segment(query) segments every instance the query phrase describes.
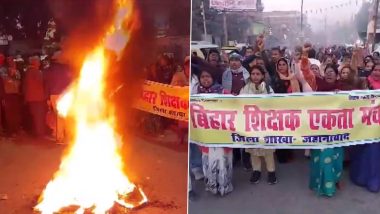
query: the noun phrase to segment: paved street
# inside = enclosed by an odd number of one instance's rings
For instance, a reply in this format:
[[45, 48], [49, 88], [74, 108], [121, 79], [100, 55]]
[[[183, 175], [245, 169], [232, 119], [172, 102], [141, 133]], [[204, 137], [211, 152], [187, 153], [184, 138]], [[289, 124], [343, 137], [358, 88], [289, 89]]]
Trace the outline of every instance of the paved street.
[[348, 172], [345, 171], [343, 182], [343, 190], [339, 191], [334, 198], [318, 197], [312, 191], [308, 189], [308, 161], [302, 157], [302, 154], [298, 154], [297, 160], [293, 163], [282, 165], [278, 165], [278, 184], [271, 186], [266, 183], [266, 174], [264, 174], [260, 183], [256, 185], [249, 184], [250, 173], [245, 171], [240, 167], [236, 169], [233, 180], [235, 190], [225, 197], [215, 196], [204, 191], [204, 186], [202, 182], [197, 182], [193, 183], [197, 192], [199, 197], [197, 201], [189, 203], [189, 214], [250, 214], [254, 213], [263, 214], [356, 214], [364, 213], [369, 214], [376, 214], [380, 213], [379, 205], [380, 203], [380, 194], [374, 194], [352, 184], [348, 177]]
[[[152, 214], [181, 214], [186, 213], [187, 183], [187, 153], [178, 151], [149, 143], [145, 140], [138, 139], [133, 142], [129, 143], [125, 152], [126, 169], [130, 180], [138, 185], [142, 186], [150, 201], [148, 205], [129, 213], [143, 214], [147, 213]], [[0, 200], [0, 214], [29, 214], [33, 213], [32, 208], [36, 203], [38, 197], [58, 167], [60, 162], [60, 158], [65, 146], [55, 145], [51, 142], [47, 142], [36, 141], [25, 137], [12, 142], [4, 140], [0, 141], [0, 194], [7, 194], [8, 200]]]

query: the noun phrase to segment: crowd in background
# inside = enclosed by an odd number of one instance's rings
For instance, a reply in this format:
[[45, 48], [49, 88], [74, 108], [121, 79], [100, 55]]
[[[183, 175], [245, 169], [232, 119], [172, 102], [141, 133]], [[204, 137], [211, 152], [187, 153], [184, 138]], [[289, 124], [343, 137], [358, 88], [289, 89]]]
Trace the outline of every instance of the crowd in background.
[[64, 142], [64, 125], [58, 122], [59, 118], [56, 114], [56, 107], [55, 103], [57, 99], [71, 83], [72, 75], [70, 67], [61, 60], [61, 50], [56, 50], [53, 55], [49, 56], [36, 53], [29, 56], [23, 56], [19, 54], [15, 56], [0, 53], [0, 73], [1, 77], [0, 86], [1, 112], [1, 130], [6, 137], [14, 138], [24, 130], [38, 138], [46, 138], [54, 140], [60, 143]]
[[[147, 80], [168, 85], [182, 87], [189, 87], [190, 57], [186, 57], [183, 62], [179, 62], [175, 60], [172, 56], [166, 54], [162, 54], [158, 56], [158, 57], [156, 62], [145, 69], [145, 75]], [[188, 123], [171, 119], [157, 115], [149, 113], [141, 112], [143, 119], [141, 123], [144, 128], [149, 135], [159, 136], [163, 138], [166, 136], [165, 131], [171, 129], [176, 133], [178, 137], [178, 143], [184, 145], [187, 141], [188, 127]]]
[[[325, 92], [380, 89], [380, 62], [379, 53], [375, 52], [370, 55], [364, 48], [339, 46], [321, 47], [316, 47], [309, 43], [291, 49], [276, 47], [268, 49], [264, 46], [265, 40], [264, 36], [259, 36], [254, 44], [239, 51], [233, 51], [228, 54], [220, 53], [218, 49], [210, 49], [205, 60], [197, 56], [192, 56], [191, 94], [230, 94], [237, 95], [287, 93]], [[269, 149], [240, 149], [201, 147], [190, 143], [190, 167], [192, 174], [196, 180], [205, 180], [205, 190], [214, 194], [225, 195], [233, 191], [232, 179], [234, 166], [242, 165], [244, 169], [251, 172], [249, 182], [256, 184], [260, 182], [263, 173], [262, 165], [266, 166], [268, 184], [273, 185], [279, 181], [276, 173], [277, 163], [285, 164], [291, 162], [295, 159], [294, 150], [284, 149], [277, 150]], [[349, 163], [349, 171], [351, 180], [354, 184], [365, 187], [372, 192], [380, 192], [380, 143], [374, 143], [343, 148], [314, 149], [310, 151], [305, 151], [305, 156], [310, 157], [310, 173], [309, 188], [318, 194], [330, 197], [334, 196], [337, 190], [342, 188], [341, 181], [344, 163]], [[190, 199], [196, 196], [190, 188]]]
[[[28, 56], [24, 56], [19, 53], [14, 56], [0, 53], [0, 73], [1, 77], [0, 86], [1, 111], [2, 115], [1, 119], [2, 131], [6, 137], [15, 138], [21, 132], [27, 131], [37, 137], [50, 139], [62, 143], [65, 141], [66, 133], [64, 126], [64, 120], [57, 115], [56, 107], [57, 99], [71, 83], [73, 73], [68, 65], [62, 62], [61, 55], [61, 50], [58, 49], [50, 54], [45, 54], [47, 50]], [[176, 63], [173, 58], [166, 55], [160, 55], [156, 63], [145, 69], [146, 77], [147, 80], [169, 85], [184, 87], [189, 85], [189, 73], [190, 57], [186, 58], [183, 63]], [[187, 140], [187, 123], [177, 121], [148, 113], [141, 113], [145, 115], [143, 125], [147, 130], [149, 134], [159, 135], [164, 137], [166, 129], [173, 128], [178, 135], [179, 143], [184, 144]]]

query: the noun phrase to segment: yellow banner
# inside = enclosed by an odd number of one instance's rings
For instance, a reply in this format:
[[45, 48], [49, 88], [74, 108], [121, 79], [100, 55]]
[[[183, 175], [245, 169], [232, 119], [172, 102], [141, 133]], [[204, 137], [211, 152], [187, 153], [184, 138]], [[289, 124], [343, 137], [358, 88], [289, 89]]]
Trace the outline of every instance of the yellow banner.
[[188, 121], [189, 92], [189, 87], [178, 87], [159, 83], [150, 81], [145, 81], [141, 95], [137, 102], [135, 103], [134, 107], [140, 110], [148, 112], [169, 118], [184, 121]]
[[380, 142], [380, 90], [376, 91], [361, 91], [330, 93], [257, 95], [247, 96], [213, 95], [202, 95], [192, 96], [190, 102], [190, 138], [192, 142], [209, 146], [253, 148], [321, 148]]

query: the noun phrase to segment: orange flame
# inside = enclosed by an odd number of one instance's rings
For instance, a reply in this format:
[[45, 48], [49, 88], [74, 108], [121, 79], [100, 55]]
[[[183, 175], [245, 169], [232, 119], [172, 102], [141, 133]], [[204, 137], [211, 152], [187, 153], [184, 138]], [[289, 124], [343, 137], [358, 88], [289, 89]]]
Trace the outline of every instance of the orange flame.
[[[43, 214], [58, 212], [63, 208], [74, 206], [79, 207], [75, 213], [83, 213], [89, 209], [94, 213], [105, 213], [112, 208], [115, 202], [127, 208], [132, 208], [136, 205], [125, 202], [124, 197], [136, 190], [136, 187], [123, 172], [123, 164], [119, 149], [121, 141], [114, 129], [114, 124], [110, 105], [105, 98], [104, 91], [106, 84], [104, 78], [107, 65], [107, 59], [105, 55], [105, 49], [113, 50], [119, 55], [128, 42], [128, 32], [123, 31], [126, 23], [131, 27], [132, 20], [131, 11], [133, 7], [132, 0], [120, 0], [118, 10], [113, 25], [106, 34], [104, 42], [86, 57], [78, 79], [60, 99], [57, 106], [59, 114], [65, 117], [70, 116], [75, 119], [75, 136], [66, 156], [64, 156], [58, 172], [54, 176], [53, 180], [48, 183], [35, 209]], [[137, 189], [143, 198], [137, 205], [141, 205], [147, 201], [147, 197], [141, 189]]]

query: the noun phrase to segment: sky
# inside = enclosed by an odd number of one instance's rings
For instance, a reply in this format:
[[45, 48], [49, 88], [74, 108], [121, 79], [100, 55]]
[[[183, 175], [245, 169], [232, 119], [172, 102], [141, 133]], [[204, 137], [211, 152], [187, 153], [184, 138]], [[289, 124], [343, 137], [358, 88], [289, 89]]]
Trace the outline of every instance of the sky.
[[[327, 19], [332, 21], [330, 22], [335, 24], [338, 21], [342, 23], [350, 21], [351, 18], [360, 8], [363, 0], [309, 0], [304, 0], [304, 11], [308, 11], [307, 15], [309, 22], [314, 29], [318, 29], [322, 28], [324, 21], [326, 15]], [[294, 10], [301, 11], [301, 0], [262, 0], [264, 7], [264, 11], [289, 10]], [[343, 4], [351, 2], [351, 5], [345, 6], [342, 8], [335, 8], [336, 4], [337, 5]], [[315, 10], [321, 11], [319, 10], [323, 8], [323, 13], [315, 13]], [[325, 12], [325, 8], [328, 8], [327, 12]], [[313, 13], [308, 12], [313, 9]], [[356, 1], [359, 3], [356, 6]], [[332, 6], [335, 9], [331, 9]]]

